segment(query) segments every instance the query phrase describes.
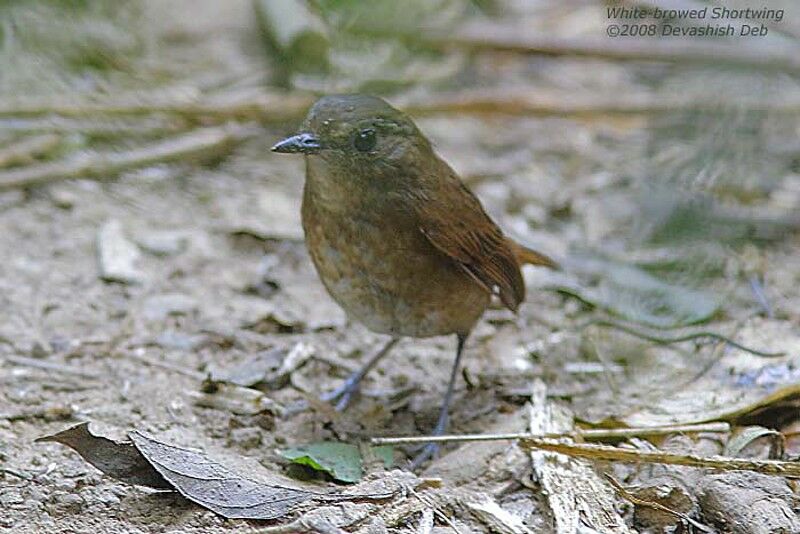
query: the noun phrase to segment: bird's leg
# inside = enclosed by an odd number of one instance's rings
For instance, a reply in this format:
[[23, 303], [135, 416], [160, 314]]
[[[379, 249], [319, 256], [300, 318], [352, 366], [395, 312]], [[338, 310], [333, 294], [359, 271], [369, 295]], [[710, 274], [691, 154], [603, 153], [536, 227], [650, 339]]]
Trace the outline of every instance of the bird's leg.
[[[448, 386], [436, 425], [432, 431], [432, 435], [437, 436], [443, 435], [447, 429], [449, 418], [449, 407], [453, 396], [461, 359], [467, 335], [458, 334], [457, 350], [455, 360], [451, 372]], [[411, 469], [415, 470], [426, 461], [436, 455], [440, 447], [438, 443], [428, 443], [414, 459], [411, 464]]]
[[358, 390], [361, 381], [371, 369], [381, 361], [390, 351], [393, 346], [399, 341], [399, 337], [393, 337], [374, 355], [370, 359], [362, 368], [350, 375], [340, 387], [321, 396], [321, 400], [328, 402], [336, 401], [335, 409], [340, 412], [345, 410], [354, 395]]

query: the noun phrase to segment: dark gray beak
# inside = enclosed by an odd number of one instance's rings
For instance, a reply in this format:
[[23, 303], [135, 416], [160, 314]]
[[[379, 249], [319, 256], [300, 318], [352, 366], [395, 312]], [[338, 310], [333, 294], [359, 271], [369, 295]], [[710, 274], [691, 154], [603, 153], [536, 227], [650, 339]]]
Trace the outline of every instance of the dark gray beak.
[[273, 146], [271, 151], [281, 153], [293, 153], [314, 154], [318, 152], [321, 148], [319, 141], [315, 136], [309, 133], [300, 133], [300, 134], [284, 139]]

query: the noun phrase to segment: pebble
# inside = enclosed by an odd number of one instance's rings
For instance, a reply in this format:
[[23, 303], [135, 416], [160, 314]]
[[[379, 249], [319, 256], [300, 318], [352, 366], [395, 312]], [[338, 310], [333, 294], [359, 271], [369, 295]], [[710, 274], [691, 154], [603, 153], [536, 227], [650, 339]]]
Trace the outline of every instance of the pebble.
[[101, 279], [106, 281], [130, 284], [141, 284], [144, 280], [144, 274], [135, 266], [140, 256], [139, 248], [125, 236], [121, 222], [113, 219], [105, 223], [99, 231], [97, 239], [97, 246]]

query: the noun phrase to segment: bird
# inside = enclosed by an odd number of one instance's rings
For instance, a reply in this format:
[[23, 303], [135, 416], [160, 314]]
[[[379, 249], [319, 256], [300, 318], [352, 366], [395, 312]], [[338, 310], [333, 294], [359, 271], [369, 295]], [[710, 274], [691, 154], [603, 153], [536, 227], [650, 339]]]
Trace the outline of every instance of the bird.
[[[374, 332], [390, 336], [384, 346], [338, 388], [321, 398], [336, 403], [336, 410], [345, 410], [367, 372], [386, 356], [400, 339], [452, 335], [456, 336], [456, 353], [443, 403], [433, 434], [444, 434], [464, 347], [471, 332], [495, 294], [506, 308], [516, 312], [526, 293], [520, 265], [529, 264], [557, 269], [555, 260], [507, 238], [453, 169], [435, 151], [431, 143], [408, 116], [377, 96], [355, 94], [323, 96], [312, 105], [298, 133], [273, 145], [272, 152], [305, 155], [305, 176], [301, 214], [306, 246], [323, 286], [348, 315]], [[439, 446], [429, 442], [412, 463], [414, 469], [436, 454]]]

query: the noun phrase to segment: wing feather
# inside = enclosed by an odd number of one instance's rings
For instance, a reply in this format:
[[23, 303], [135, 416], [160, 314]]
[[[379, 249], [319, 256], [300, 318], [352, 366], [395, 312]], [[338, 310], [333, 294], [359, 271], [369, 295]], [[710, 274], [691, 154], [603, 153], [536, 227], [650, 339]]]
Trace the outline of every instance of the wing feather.
[[462, 269], [488, 290], [497, 293], [506, 307], [515, 312], [525, 296], [525, 286], [514, 251], [500, 229], [486, 213], [476, 197], [448, 167], [447, 178], [437, 180], [434, 194], [427, 193], [425, 201], [415, 203], [420, 230], [434, 247], [457, 262]]

